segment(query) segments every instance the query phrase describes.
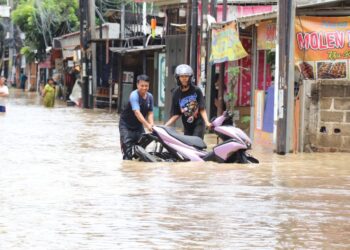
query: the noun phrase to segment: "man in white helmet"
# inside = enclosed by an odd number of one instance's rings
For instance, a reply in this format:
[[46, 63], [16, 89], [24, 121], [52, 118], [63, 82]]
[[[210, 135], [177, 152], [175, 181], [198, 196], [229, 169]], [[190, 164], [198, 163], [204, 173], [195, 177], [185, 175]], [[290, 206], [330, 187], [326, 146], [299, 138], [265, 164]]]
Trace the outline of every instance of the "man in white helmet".
[[190, 135], [197, 136], [203, 139], [205, 131], [205, 126], [210, 127], [211, 125], [208, 119], [205, 107], [205, 103], [203, 95], [201, 89], [194, 84], [193, 77], [193, 70], [189, 65], [185, 64], [181, 64], [176, 67], [175, 72], [175, 76], [178, 86], [173, 92], [171, 110], [171, 115], [170, 119], [166, 122], [165, 126], [169, 126], [172, 124], [181, 116], [184, 127], [184, 135]]

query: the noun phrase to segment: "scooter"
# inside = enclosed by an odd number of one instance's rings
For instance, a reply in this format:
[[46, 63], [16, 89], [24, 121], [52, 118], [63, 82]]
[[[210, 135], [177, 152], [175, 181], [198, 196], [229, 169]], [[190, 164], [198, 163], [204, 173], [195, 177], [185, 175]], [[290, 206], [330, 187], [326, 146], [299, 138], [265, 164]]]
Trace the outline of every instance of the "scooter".
[[[212, 161], [220, 163], [260, 163], [257, 159], [247, 153], [247, 150], [251, 149], [251, 140], [242, 130], [232, 125], [232, 114], [226, 110], [222, 115], [212, 120], [212, 131], [223, 141], [212, 148], [212, 151], [209, 152], [205, 150], [207, 146], [201, 138], [196, 136], [188, 136], [178, 133], [174, 128], [160, 125], [158, 126], [154, 126], [152, 133], [144, 133], [134, 148], [134, 156], [135, 158], [145, 162], [159, 162], [198, 161]], [[153, 149], [148, 149], [150, 145], [153, 145]]]

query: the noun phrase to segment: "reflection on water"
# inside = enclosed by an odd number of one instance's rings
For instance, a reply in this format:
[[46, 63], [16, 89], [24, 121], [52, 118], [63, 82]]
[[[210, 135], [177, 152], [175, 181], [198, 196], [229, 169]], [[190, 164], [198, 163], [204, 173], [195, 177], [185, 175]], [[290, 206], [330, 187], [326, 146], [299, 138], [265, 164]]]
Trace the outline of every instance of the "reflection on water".
[[7, 115], [0, 115], [0, 249], [93, 249], [257, 249], [350, 249], [350, 185], [349, 154], [304, 154], [280, 156], [260, 151], [253, 152], [262, 162], [258, 167], [230, 164], [202, 163], [144, 163], [121, 160], [117, 123], [118, 115], [100, 111], [83, 110], [58, 104], [55, 109], [44, 109], [35, 94], [12, 93]]

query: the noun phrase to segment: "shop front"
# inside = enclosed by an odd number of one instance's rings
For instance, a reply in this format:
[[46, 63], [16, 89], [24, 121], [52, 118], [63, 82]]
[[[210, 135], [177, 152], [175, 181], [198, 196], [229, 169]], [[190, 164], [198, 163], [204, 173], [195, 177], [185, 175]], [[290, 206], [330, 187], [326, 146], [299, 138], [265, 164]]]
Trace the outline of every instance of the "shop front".
[[326, 17], [304, 16], [296, 18], [295, 41], [295, 62], [302, 75], [303, 80], [300, 86], [300, 109], [298, 113], [300, 113], [300, 133], [297, 139], [301, 151], [345, 151], [350, 152], [350, 62], [350, 19], [348, 16], [344, 17]]
[[[273, 20], [276, 12], [256, 15], [252, 18], [243, 17], [236, 22], [232, 22], [235, 27], [237, 35], [229, 34], [226, 30], [222, 33], [226, 40], [223, 42], [229, 44], [235, 41], [230, 47], [234, 49], [233, 53], [237, 55], [237, 58], [224, 63], [225, 67], [223, 94], [225, 109], [231, 109], [234, 114], [235, 124], [239, 127], [250, 133], [250, 137], [254, 138], [254, 143], [267, 146], [273, 151], [274, 98], [274, 91], [273, 87], [275, 68], [276, 27], [276, 22]], [[211, 55], [217, 53], [215, 50], [217, 45], [219, 45], [218, 49], [225, 59], [230, 52], [222, 50], [223, 45], [214, 40], [218, 39], [217, 32], [212, 33], [212, 44]], [[216, 76], [220, 73], [218, 65], [215, 69]], [[245, 26], [248, 22], [250, 25]], [[231, 37], [238, 36], [235, 38]]]
[[113, 82], [112, 94], [116, 97], [116, 93], [120, 93], [117, 101], [118, 105], [117, 109], [120, 113], [128, 103], [130, 94], [136, 87], [136, 79], [139, 74], [147, 74], [150, 79], [150, 92], [153, 94], [155, 102], [155, 119], [158, 120], [162, 118], [159, 110], [164, 106], [164, 85], [165, 55], [163, 51], [166, 45], [151, 45], [146, 47], [142, 46], [130, 48], [120, 47], [111, 47], [110, 50], [115, 56], [115, 64], [118, 65], [116, 73], [117, 77], [117, 81]]

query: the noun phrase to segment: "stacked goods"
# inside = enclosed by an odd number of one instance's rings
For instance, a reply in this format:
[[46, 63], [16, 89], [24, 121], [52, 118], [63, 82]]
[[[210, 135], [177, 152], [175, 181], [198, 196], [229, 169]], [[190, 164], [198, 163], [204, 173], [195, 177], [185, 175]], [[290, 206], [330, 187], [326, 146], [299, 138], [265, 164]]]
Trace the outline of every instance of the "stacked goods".
[[308, 63], [306, 62], [302, 62], [299, 64], [300, 70], [305, 79], [312, 79], [310, 80], [314, 79], [313, 66], [312, 66]]
[[330, 69], [330, 74], [334, 76], [333, 78], [345, 78], [346, 76], [346, 63], [344, 62], [336, 62], [338, 63], [333, 63], [331, 70]]
[[329, 72], [332, 66], [332, 63], [330, 62], [318, 62], [317, 65], [317, 78], [322, 79], [331, 79], [332, 77], [330, 73]]
[[318, 62], [317, 65], [317, 77], [320, 79], [337, 79], [346, 78], [346, 62]]

